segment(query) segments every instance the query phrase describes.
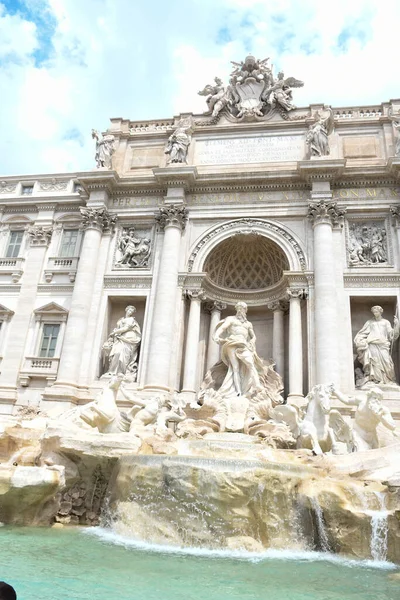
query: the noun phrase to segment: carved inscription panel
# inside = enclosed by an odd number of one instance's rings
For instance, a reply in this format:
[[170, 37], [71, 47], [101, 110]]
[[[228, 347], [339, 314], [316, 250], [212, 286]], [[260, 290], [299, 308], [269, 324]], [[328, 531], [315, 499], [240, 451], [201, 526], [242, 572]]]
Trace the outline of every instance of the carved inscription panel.
[[259, 163], [289, 161], [295, 161], [304, 159], [304, 137], [297, 135], [283, 135], [279, 136], [249, 137], [200, 140], [196, 142], [195, 156], [194, 163], [201, 165], [233, 164], [250, 163]]

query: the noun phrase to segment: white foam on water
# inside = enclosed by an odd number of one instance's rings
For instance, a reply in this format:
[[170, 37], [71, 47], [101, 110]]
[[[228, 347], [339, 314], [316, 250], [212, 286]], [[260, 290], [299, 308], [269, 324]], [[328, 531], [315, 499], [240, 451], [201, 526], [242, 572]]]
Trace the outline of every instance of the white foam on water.
[[242, 560], [256, 563], [268, 560], [299, 561], [318, 562], [324, 561], [347, 567], [364, 567], [376, 569], [390, 570], [397, 569], [397, 565], [386, 561], [358, 560], [324, 552], [268, 549], [263, 552], [250, 552], [242, 550], [215, 549], [195, 547], [185, 547], [163, 544], [156, 544], [124, 536], [116, 533], [109, 529], [98, 527], [82, 528], [83, 533], [97, 537], [104, 542], [147, 552], [214, 558]]

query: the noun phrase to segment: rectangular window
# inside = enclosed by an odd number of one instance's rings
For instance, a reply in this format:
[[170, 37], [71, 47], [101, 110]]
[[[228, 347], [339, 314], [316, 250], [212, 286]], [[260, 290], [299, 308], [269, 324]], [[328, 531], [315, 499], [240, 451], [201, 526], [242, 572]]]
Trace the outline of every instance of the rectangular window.
[[33, 185], [25, 185], [27, 186], [22, 186], [22, 195], [32, 195], [33, 191]]
[[61, 257], [73, 257], [77, 256], [78, 251], [77, 246], [79, 230], [77, 229], [72, 229], [70, 230], [64, 230], [61, 243], [60, 254]]
[[54, 357], [58, 337], [60, 329], [60, 324], [44, 324], [43, 327], [42, 339], [41, 342], [39, 356], [41, 357], [50, 358]]
[[22, 231], [11, 231], [9, 241], [6, 253], [6, 258], [14, 258], [19, 256], [19, 254], [23, 238], [24, 232]]

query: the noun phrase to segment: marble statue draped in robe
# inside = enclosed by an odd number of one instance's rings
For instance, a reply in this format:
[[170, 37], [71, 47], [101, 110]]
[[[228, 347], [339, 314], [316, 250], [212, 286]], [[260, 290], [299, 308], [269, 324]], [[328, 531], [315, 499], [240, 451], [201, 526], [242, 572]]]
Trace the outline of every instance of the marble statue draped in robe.
[[309, 130], [306, 136], [306, 142], [309, 147], [311, 157], [320, 157], [330, 155], [330, 150], [328, 137], [333, 132], [334, 124], [334, 117], [331, 109], [329, 109], [329, 113], [327, 117], [323, 118], [321, 114], [317, 112], [315, 116], [317, 121], [309, 127]]
[[110, 135], [101, 136], [97, 130], [92, 129], [92, 138], [96, 140], [96, 144], [95, 159], [97, 168], [103, 168], [112, 169], [112, 156], [115, 151], [115, 139], [113, 135], [109, 134]]
[[103, 351], [108, 359], [108, 368], [103, 377], [122, 374], [127, 381], [136, 381], [137, 373], [138, 354], [141, 337], [141, 332], [140, 327], [134, 316], [136, 308], [130, 305], [125, 308], [125, 316], [118, 320], [116, 327], [110, 334], [107, 340], [103, 346]]
[[164, 152], [169, 155], [168, 163], [186, 163], [188, 150], [192, 137], [193, 125], [191, 117], [184, 119], [180, 119], [176, 129], [169, 138]]
[[387, 384], [396, 383], [394, 364], [391, 356], [392, 344], [399, 336], [400, 332], [399, 321], [395, 316], [393, 329], [390, 322], [382, 317], [383, 309], [379, 306], [374, 306], [370, 309], [374, 317], [368, 320], [357, 334], [354, 339], [358, 359], [362, 366], [364, 375], [363, 384], [367, 386], [373, 384]]

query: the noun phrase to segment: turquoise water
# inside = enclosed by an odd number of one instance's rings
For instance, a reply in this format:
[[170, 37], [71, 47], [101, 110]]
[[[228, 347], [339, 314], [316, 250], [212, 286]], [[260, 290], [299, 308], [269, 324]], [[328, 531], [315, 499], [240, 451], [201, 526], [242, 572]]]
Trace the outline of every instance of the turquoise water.
[[332, 557], [327, 560], [319, 554], [268, 552], [262, 555], [249, 555], [245, 558], [239, 553], [198, 552], [191, 554], [183, 552], [171, 552], [170, 548], [156, 551], [155, 547], [127, 541], [103, 530], [62, 529], [5, 528], [0, 529], [0, 577], [15, 586], [19, 600], [82, 600], [86, 599], [109, 600], [307, 600], [400, 600], [400, 581], [390, 580], [390, 574], [394, 572], [386, 565], [372, 567], [367, 563], [358, 563]]

